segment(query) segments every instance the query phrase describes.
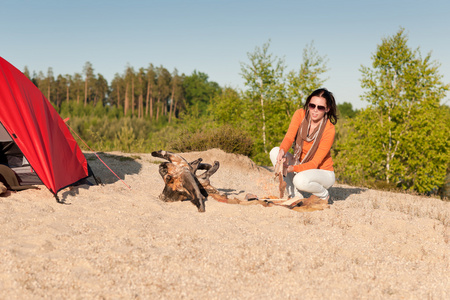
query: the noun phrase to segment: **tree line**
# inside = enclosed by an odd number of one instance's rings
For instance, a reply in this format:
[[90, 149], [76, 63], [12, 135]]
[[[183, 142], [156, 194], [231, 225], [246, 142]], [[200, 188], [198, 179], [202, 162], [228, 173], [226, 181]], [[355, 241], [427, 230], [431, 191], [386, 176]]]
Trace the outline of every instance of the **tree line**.
[[48, 68], [47, 75], [42, 72], [31, 74], [26, 66], [24, 73], [43, 93], [54, 106], [61, 110], [63, 104], [67, 105], [72, 102], [85, 107], [89, 105], [93, 106], [112, 107], [116, 108], [121, 116], [143, 118], [157, 121], [161, 118], [167, 119], [169, 123], [181, 113], [187, 110], [189, 106], [198, 105], [200, 109], [204, 110], [212, 97], [220, 92], [221, 88], [217, 83], [209, 81], [207, 74], [195, 71], [190, 75], [181, 74], [175, 69], [171, 72], [162, 66], [156, 67], [151, 63], [146, 69], [142, 67], [137, 70], [130, 66], [126, 67], [125, 71], [121, 74], [116, 73], [110, 85], [101, 73], [95, 74], [93, 66], [90, 62], [86, 62], [81, 73], [54, 76], [52, 67]]
[[[319, 54], [313, 43], [305, 46], [302, 55], [302, 62], [296, 69], [288, 70], [284, 60], [270, 53], [270, 41], [246, 54], [249, 60], [241, 65], [241, 73], [245, 86], [243, 91], [221, 86], [208, 80], [207, 74], [195, 71], [190, 75], [178, 74], [177, 70], [170, 72], [163, 67], [150, 66], [136, 70], [128, 65], [123, 74], [117, 74], [109, 85], [101, 74], [95, 75], [91, 64], [87, 62], [80, 74], [53, 77], [50, 67], [47, 76], [25, 73], [41, 90], [64, 117], [71, 116], [70, 124], [91, 145], [102, 151], [117, 150], [133, 152], [146, 152], [161, 149], [177, 151], [205, 150], [205, 147], [218, 147], [249, 156], [259, 164], [269, 165], [268, 151], [281, 143], [294, 111], [303, 105], [306, 98], [313, 90], [326, 85], [327, 57]], [[396, 188], [424, 193], [433, 193], [443, 186], [450, 164], [450, 108], [442, 103], [449, 88], [439, 72], [439, 63], [433, 60], [430, 54], [423, 56], [419, 49], [410, 49], [403, 27], [397, 33], [382, 40], [372, 57], [372, 66], [361, 66], [361, 83], [364, 93], [361, 98], [369, 103], [367, 108], [355, 111], [350, 103], [338, 103], [339, 120], [336, 127], [336, 137], [332, 151], [338, 182], [373, 187]]]

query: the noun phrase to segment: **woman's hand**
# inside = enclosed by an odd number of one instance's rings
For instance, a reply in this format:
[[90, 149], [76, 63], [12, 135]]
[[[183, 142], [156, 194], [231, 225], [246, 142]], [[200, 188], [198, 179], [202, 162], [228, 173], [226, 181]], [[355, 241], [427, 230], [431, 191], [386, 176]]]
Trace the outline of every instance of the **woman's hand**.
[[284, 150], [280, 148], [279, 152], [277, 156], [277, 162], [278, 162], [282, 161], [285, 155], [285, 154]]
[[284, 168], [286, 168], [287, 173], [289, 173], [294, 172], [294, 166], [292, 165], [288, 165], [288, 162], [285, 156], [285, 153], [283, 149], [280, 149], [278, 154], [277, 157], [277, 162], [282, 162], [284, 166]]

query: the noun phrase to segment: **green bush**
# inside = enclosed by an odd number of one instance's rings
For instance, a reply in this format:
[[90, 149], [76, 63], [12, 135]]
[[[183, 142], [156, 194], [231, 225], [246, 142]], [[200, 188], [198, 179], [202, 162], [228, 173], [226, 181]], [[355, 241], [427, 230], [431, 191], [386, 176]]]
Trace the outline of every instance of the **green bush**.
[[228, 125], [223, 125], [223, 126], [198, 130], [194, 132], [182, 131], [180, 137], [169, 143], [168, 147], [172, 150], [180, 152], [203, 151], [214, 148], [218, 148], [228, 153], [243, 154], [241, 155], [250, 156], [253, 150], [253, 141], [245, 131]]

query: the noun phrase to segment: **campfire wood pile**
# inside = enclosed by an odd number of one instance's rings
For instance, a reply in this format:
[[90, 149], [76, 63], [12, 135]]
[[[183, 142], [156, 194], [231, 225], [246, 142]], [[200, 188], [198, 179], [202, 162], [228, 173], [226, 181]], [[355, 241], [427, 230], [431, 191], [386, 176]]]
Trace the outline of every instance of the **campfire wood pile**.
[[[199, 212], [205, 212], [205, 202], [208, 196], [209, 196], [217, 201], [232, 204], [251, 205], [258, 204], [266, 207], [277, 206], [281, 206], [298, 211], [309, 211], [322, 210], [329, 207], [328, 202], [313, 196], [307, 199], [300, 199], [288, 205], [283, 204], [287, 199], [281, 199], [284, 192], [285, 184], [282, 180], [282, 172], [278, 173], [280, 184], [280, 198], [273, 196], [264, 197], [260, 198], [256, 195], [248, 194], [243, 201], [235, 198], [228, 198], [227, 194], [222, 194], [210, 184], [210, 177], [219, 170], [220, 163], [216, 160], [213, 165], [202, 162], [202, 158], [189, 162], [180, 155], [166, 151], [161, 150], [152, 152], [152, 156], [164, 159], [168, 161], [160, 164], [159, 168], [159, 172], [164, 181], [165, 186], [160, 196], [161, 201], [169, 202], [189, 200], [197, 207]], [[198, 170], [204, 170], [204, 172], [197, 174]]]

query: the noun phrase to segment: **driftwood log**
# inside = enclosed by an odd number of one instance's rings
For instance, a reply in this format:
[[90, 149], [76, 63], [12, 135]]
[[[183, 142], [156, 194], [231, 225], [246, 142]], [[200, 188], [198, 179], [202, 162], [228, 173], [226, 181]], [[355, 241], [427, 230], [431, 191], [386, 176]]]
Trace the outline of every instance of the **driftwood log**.
[[[168, 161], [160, 164], [159, 168], [159, 172], [164, 181], [165, 186], [160, 196], [161, 201], [169, 202], [189, 200], [197, 206], [199, 212], [205, 212], [205, 202], [208, 196], [220, 202], [231, 204], [250, 205], [258, 204], [266, 207], [279, 206], [285, 207], [292, 210], [305, 212], [318, 210], [322, 210], [329, 207], [327, 201], [320, 199], [315, 196], [305, 199], [299, 199], [289, 204], [285, 203], [286, 199], [281, 199], [286, 185], [282, 178], [285, 171], [282, 166], [277, 166], [276, 178], [279, 180], [280, 187], [280, 198], [274, 196], [260, 197], [248, 193], [243, 201], [235, 198], [230, 198], [226, 195], [221, 193], [210, 184], [210, 177], [218, 170], [220, 165], [216, 160], [213, 165], [202, 163], [202, 158], [189, 162], [180, 155], [166, 151], [161, 150], [152, 152], [152, 156], [164, 159]], [[198, 170], [204, 170], [203, 173], [197, 174]]]
[[[160, 199], [167, 202], [190, 200], [197, 207], [199, 212], [205, 212], [205, 201], [208, 196], [208, 193], [218, 193], [216, 189], [211, 186], [209, 178], [217, 171], [220, 165], [218, 161], [215, 161], [213, 165], [202, 163], [202, 157], [192, 162], [189, 162], [179, 155], [161, 150], [152, 152], [152, 156], [168, 160], [168, 162], [161, 163], [159, 167], [159, 172], [163, 179], [165, 184], [164, 190], [160, 196]], [[197, 170], [206, 170], [202, 173], [197, 175]]]

